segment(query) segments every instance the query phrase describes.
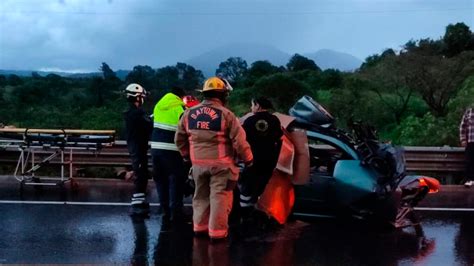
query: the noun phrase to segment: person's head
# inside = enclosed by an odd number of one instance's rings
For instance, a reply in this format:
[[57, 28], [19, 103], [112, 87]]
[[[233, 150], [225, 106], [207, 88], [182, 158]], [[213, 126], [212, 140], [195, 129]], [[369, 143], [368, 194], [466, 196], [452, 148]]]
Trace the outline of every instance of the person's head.
[[208, 79], [205, 82], [201, 91], [205, 99], [215, 98], [219, 99], [223, 104], [225, 104], [227, 100], [227, 98], [229, 94], [233, 89], [229, 82], [225, 79], [218, 77], [212, 77]]
[[179, 98], [183, 98], [186, 94], [183, 88], [182, 88], [178, 86], [174, 86], [172, 87], [170, 92], [175, 95], [179, 97]]
[[140, 85], [136, 83], [130, 83], [126, 88], [124, 92], [125, 92], [127, 99], [128, 102], [141, 106], [143, 104], [144, 100], [148, 94], [148, 92]]
[[187, 95], [182, 98], [186, 108], [190, 108], [195, 106], [199, 104], [200, 102], [197, 98], [191, 95]]
[[260, 97], [256, 98], [253, 98], [251, 101], [251, 111], [254, 113], [261, 111], [265, 111], [269, 109], [273, 109], [273, 105], [270, 100], [264, 97]]

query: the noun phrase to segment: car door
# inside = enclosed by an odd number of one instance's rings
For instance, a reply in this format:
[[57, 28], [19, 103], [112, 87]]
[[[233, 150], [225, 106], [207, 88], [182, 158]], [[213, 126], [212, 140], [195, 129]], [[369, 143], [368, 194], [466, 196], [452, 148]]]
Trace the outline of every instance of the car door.
[[357, 154], [350, 146], [334, 137], [326, 135], [322, 133], [311, 131], [307, 131], [310, 156], [310, 178], [307, 184], [295, 186], [295, 199], [294, 214], [305, 216], [333, 216], [335, 212], [337, 202], [336, 187], [336, 180], [334, 177], [334, 172], [336, 165], [339, 160], [357, 160]]

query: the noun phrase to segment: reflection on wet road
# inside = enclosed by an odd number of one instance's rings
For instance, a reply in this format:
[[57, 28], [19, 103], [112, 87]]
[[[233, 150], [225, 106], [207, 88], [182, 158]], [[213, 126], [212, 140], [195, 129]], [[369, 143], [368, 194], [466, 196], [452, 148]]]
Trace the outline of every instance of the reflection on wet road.
[[474, 261], [474, 214], [467, 212], [421, 212], [424, 235], [417, 234], [413, 228], [395, 232], [377, 232], [367, 226], [354, 223], [343, 223], [332, 220], [317, 220], [313, 222], [291, 221], [284, 227], [275, 229], [233, 228], [228, 241], [210, 244], [207, 238], [193, 238], [191, 226], [187, 224], [165, 229], [161, 228], [160, 216], [153, 212], [150, 220], [140, 221], [133, 221], [126, 215], [127, 207], [117, 206], [28, 205], [16, 204], [0, 204], [0, 212], [2, 216], [0, 223], [0, 263], [121, 263], [139, 265], [147, 264], [170, 265], [364, 265], [472, 265]]

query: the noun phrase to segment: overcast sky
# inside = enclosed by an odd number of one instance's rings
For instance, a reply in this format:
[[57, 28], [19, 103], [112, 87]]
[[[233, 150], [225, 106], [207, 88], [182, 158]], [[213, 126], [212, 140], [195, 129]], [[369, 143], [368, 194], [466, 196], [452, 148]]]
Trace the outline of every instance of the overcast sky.
[[290, 54], [312, 52], [326, 48], [351, 54], [361, 59], [389, 48], [398, 49], [410, 39], [431, 38], [437, 39], [443, 35], [446, 27], [449, 23], [464, 22], [474, 31], [474, 0], [273, 0], [172, 0], [168, 1], [154, 0], [0, 0], [0, 69], [96, 71], [102, 62], [106, 62], [115, 70], [132, 68], [136, 65], [149, 65], [155, 68], [185, 60], [217, 47], [237, 42], [268, 44]]

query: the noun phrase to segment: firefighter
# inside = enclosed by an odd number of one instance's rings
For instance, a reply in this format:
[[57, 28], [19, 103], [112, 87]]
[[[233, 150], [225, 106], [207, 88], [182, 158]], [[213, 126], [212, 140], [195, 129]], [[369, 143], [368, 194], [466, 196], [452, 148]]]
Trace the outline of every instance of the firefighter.
[[263, 192], [276, 166], [278, 159], [282, 142], [281, 138], [283, 133], [279, 119], [268, 111], [274, 107], [268, 98], [261, 97], [251, 100], [251, 110], [253, 115], [247, 118], [243, 123], [243, 127], [246, 133], [247, 140], [251, 147], [252, 153], [254, 157], [254, 164], [243, 171], [239, 181], [241, 214], [244, 221], [249, 218], [259, 197]]
[[192, 161], [192, 176], [196, 184], [196, 189], [193, 199], [193, 229], [196, 235], [207, 234], [212, 240], [225, 239], [228, 233], [228, 218], [232, 205], [233, 189], [236, 185], [238, 177], [238, 169], [235, 164], [234, 154], [247, 165], [252, 165], [253, 159], [250, 147], [246, 140], [245, 132], [234, 114], [229, 110], [225, 106], [228, 95], [232, 88], [226, 80], [216, 77], [210, 77], [204, 84], [202, 91], [205, 100], [198, 105], [186, 110], [179, 123], [175, 141], [184, 159]]
[[187, 178], [187, 173], [184, 169], [183, 160], [174, 142], [174, 138], [179, 120], [184, 111], [185, 104], [182, 99], [185, 95], [184, 90], [178, 87], [173, 87], [171, 91], [163, 96], [157, 103], [154, 108], [153, 116], [154, 120], [151, 146], [152, 150], [153, 166], [153, 175], [156, 185], [162, 212], [163, 225], [171, 221], [177, 222], [182, 221], [183, 195], [184, 184]]
[[127, 146], [132, 162], [132, 168], [135, 174], [136, 178], [134, 182], [135, 188], [131, 201], [131, 207], [130, 214], [133, 216], [148, 216], [149, 212], [149, 204], [146, 199], [146, 192], [149, 175], [148, 170], [148, 156], [147, 158], [148, 143], [152, 129], [152, 123], [150, 119], [142, 108], [147, 92], [140, 84], [132, 83], [126, 87], [125, 91], [128, 103], [129, 103], [129, 109], [124, 114]]

